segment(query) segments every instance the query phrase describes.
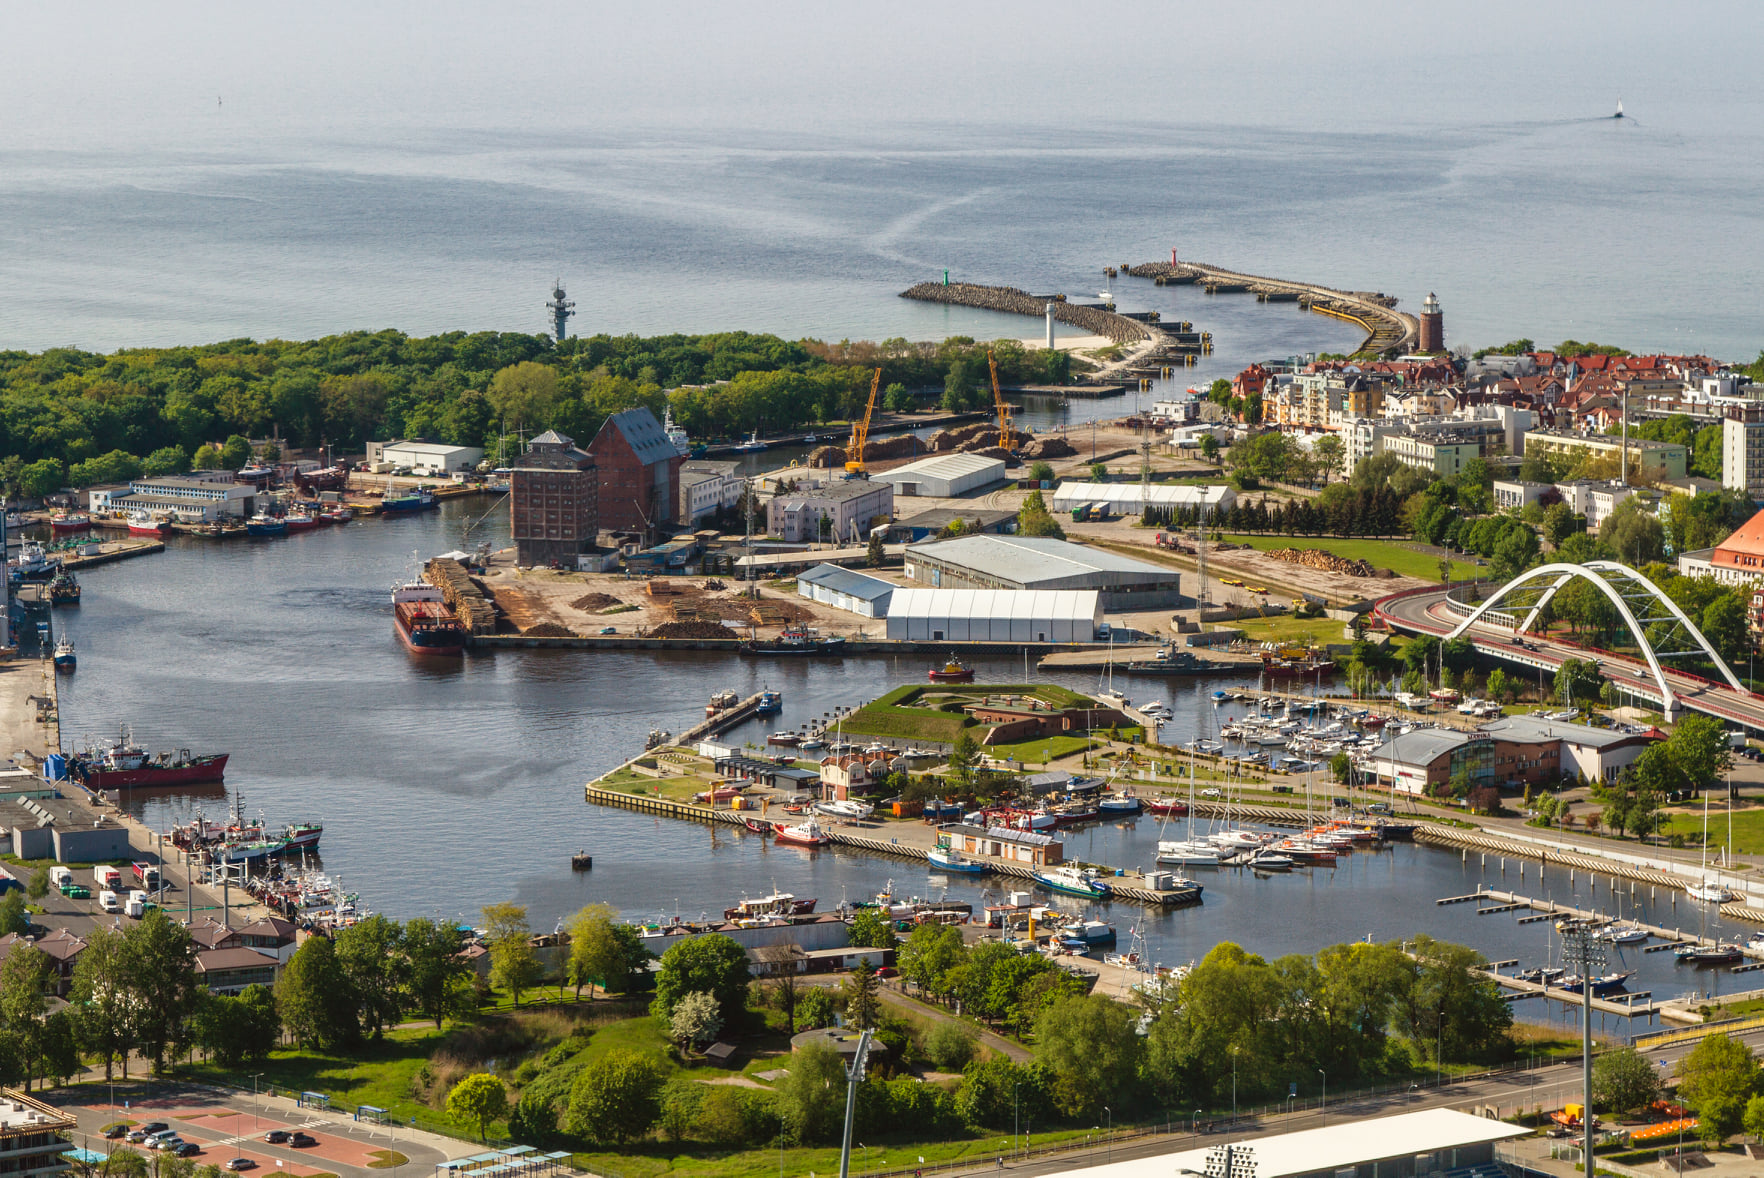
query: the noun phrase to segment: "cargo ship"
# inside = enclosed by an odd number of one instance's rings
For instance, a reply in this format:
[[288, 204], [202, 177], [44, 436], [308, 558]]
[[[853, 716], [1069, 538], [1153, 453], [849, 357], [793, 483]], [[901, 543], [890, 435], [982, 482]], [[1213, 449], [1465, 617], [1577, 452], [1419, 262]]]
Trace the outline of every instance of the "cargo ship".
[[125, 787], [169, 786], [222, 781], [229, 753], [192, 756], [188, 749], [152, 754], [134, 743], [128, 729], [124, 728], [118, 739], [104, 748], [89, 748], [86, 753], [69, 756], [68, 768], [71, 775], [92, 790]]
[[439, 588], [419, 579], [392, 588], [395, 630], [402, 641], [413, 653], [452, 656], [461, 656], [468, 637], [467, 631], [444, 601]]

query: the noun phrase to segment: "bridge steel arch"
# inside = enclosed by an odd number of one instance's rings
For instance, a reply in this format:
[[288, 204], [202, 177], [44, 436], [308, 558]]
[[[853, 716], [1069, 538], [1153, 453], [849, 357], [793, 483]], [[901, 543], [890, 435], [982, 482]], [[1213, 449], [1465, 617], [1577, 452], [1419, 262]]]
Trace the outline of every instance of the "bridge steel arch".
[[1558, 590], [1576, 578], [1586, 579], [1607, 596], [1635, 637], [1661, 693], [1666, 714], [1670, 716], [1680, 705], [1646, 636], [1644, 626], [1631, 609], [1626, 598], [1602, 574], [1617, 575], [1638, 585], [1655, 601], [1663, 606], [1694, 639], [1735, 690], [1747, 691], [1706, 638], [1671, 598], [1645, 576], [1620, 563], [1608, 561], [1591, 561], [1584, 564], [1553, 563], [1528, 570], [1501, 587], [1467, 616], [1446, 636], [1446, 640], [1459, 637], [1485, 613], [1515, 590], [1537, 581], [1555, 578], [1520, 624], [1517, 632], [1527, 631], [1543, 608]]

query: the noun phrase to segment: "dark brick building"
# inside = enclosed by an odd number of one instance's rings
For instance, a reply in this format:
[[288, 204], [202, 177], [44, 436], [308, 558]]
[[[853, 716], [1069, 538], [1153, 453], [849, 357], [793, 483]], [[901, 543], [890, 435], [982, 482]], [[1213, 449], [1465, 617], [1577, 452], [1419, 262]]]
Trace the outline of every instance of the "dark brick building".
[[679, 473], [684, 459], [651, 411], [644, 407], [611, 415], [588, 447], [599, 473], [601, 526], [609, 530], [669, 532], [678, 521]]
[[527, 567], [544, 566], [555, 560], [574, 568], [576, 555], [595, 547], [599, 528], [599, 481], [593, 457], [574, 446], [572, 439], [552, 430], [533, 438], [527, 453], [513, 466], [511, 481], [511, 534], [517, 548], [517, 564]]

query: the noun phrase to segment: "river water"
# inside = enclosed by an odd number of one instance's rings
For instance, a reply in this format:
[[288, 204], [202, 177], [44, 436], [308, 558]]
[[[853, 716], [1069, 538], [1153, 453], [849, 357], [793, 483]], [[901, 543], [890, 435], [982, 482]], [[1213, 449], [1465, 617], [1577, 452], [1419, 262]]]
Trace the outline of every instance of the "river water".
[[[781, 888], [832, 905], [895, 885], [898, 893], [983, 900], [999, 891], [865, 854], [781, 848], [741, 833], [586, 805], [581, 785], [637, 751], [652, 726], [678, 731], [700, 720], [705, 700], [718, 689], [783, 691], [784, 713], [733, 731], [731, 740], [749, 741], [924, 677], [922, 655], [773, 663], [700, 652], [635, 653], [498, 650], [451, 662], [411, 658], [393, 635], [387, 587], [410, 574], [414, 557], [464, 545], [485, 504], [467, 499], [418, 518], [373, 519], [281, 539], [213, 543], [174, 537], [165, 554], [90, 569], [81, 607], [57, 612], [57, 622], [80, 648], [79, 671], [61, 679], [64, 743], [76, 747], [128, 724], [145, 746], [231, 752], [225, 789], [126, 798], [128, 808], [157, 828], [239, 804], [273, 824], [312, 817], [324, 821], [323, 864], [376, 911], [473, 919], [482, 904], [512, 898], [529, 906], [535, 927], [548, 927], [586, 902], [608, 901], [630, 918], [713, 913], [742, 896]], [[1546, 959], [1548, 922], [1518, 927], [1511, 916], [1474, 917], [1472, 905], [1436, 906], [1432, 900], [1473, 891], [1479, 880], [1539, 895], [1534, 864], [1520, 886], [1516, 861], [1503, 881], [1498, 864], [1408, 845], [1345, 857], [1336, 868], [1262, 878], [1232, 870], [1205, 873], [1202, 905], [1158, 914], [1127, 904], [1104, 906], [1123, 938], [1138, 923], [1155, 962], [1193, 961], [1224, 939], [1273, 956], [1366, 936], [1381, 940], [1425, 933], [1473, 944], [1496, 958]], [[1160, 823], [1143, 817], [1067, 833], [1067, 856], [1128, 867], [1151, 867]], [[1138, 700], [1168, 699], [1174, 734], [1217, 732], [1211, 682], [1141, 679], [1118, 684]], [[1674, 967], [1668, 954], [1629, 953], [1639, 987], [1670, 995], [1722, 979]], [[1644, 896], [1629, 914], [1694, 929], [1692, 906]], [[1020, 660], [980, 660], [981, 679], [1009, 683], [1025, 676]], [[1565, 900], [1578, 896], [1565, 875], [1552, 869], [1541, 894]], [[1095, 673], [1055, 673], [1046, 678], [1079, 689], [1096, 687]], [[568, 859], [578, 849], [594, 855], [593, 871], [573, 874]], [[1543, 1003], [1519, 1003], [1523, 1017], [1543, 1017]], [[480, 527], [506, 527], [498, 511]]]

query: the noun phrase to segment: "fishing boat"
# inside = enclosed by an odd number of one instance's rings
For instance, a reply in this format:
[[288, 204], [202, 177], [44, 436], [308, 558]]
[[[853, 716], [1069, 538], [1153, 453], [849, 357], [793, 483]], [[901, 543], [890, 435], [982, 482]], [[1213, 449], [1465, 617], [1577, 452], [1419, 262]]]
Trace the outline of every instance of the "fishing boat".
[[295, 822], [287, 825], [283, 833], [284, 851], [316, 850], [322, 836], [323, 824], [315, 822]]
[[39, 580], [51, 578], [60, 566], [59, 560], [51, 559], [42, 545], [34, 542], [27, 542], [21, 546], [19, 558], [13, 568], [19, 577], [26, 580]]
[[389, 488], [381, 499], [381, 509], [383, 514], [409, 514], [437, 507], [437, 502], [432, 493], [422, 488], [411, 489], [395, 493]]
[[733, 920], [769, 916], [784, 916], [812, 914], [818, 902], [816, 898], [799, 899], [790, 893], [777, 892], [757, 898], [743, 898], [738, 904], [726, 908], [724, 913], [725, 919]]
[[1093, 871], [1067, 866], [1056, 866], [1033, 872], [1032, 879], [1041, 886], [1056, 893], [1092, 899], [1106, 899], [1112, 896], [1112, 889], [1100, 880]]
[[842, 820], [859, 821], [870, 817], [874, 811], [874, 806], [850, 799], [815, 802], [812, 807], [813, 811], [822, 815]]
[[302, 509], [286, 514], [283, 518], [287, 532], [292, 533], [310, 531], [321, 525], [318, 517]]
[[799, 824], [776, 824], [773, 829], [775, 843], [815, 847], [827, 845], [832, 840], [812, 817]]
[[781, 693], [767, 689], [763, 691], [755, 707], [756, 714], [764, 715], [775, 714], [780, 711], [782, 698]]
[[742, 643], [739, 648], [742, 653], [768, 655], [828, 655], [842, 653], [846, 643], [845, 637], [822, 635], [815, 629], [798, 625], [784, 627], [777, 639], [752, 638]]
[[928, 673], [928, 680], [935, 682], [971, 682], [974, 677], [974, 671], [966, 667], [953, 653], [942, 668], [932, 668]]
[[1182, 800], [1164, 796], [1151, 799], [1146, 804], [1146, 808], [1151, 814], [1159, 816], [1173, 816], [1178, 817], [1186, 815], [1188, 811], [1187, 803]]
[[1096, 806], [1101, 814], [1113, 816], [1137, 814], [1142, 811], [1143, 805], [1140, 799], [1131, 793], [1122, 792], [1104, 796], [1097, 801]]
[[967, 858], [958, 850], [944, 842], [931, 849], [928, 854], [928, 861], [932, 869], [953, 874], [978, 875], [988, 872], [991, 868], [985, 863]]
[[55, 645], [52, 659], [54, 667], [57, 672], [71, 672], [76, 669], [77, 661], [75, 646], [70, 640], [63, 639]]
[[134, 510], [127, 517], [128, 530], [131, 535], [162, 537], [169, 535], [172, 530], [171, 521], [162, 517], [155, 517], [145, 510]]
[[91, 525], [90, 517], [83, 513], [67, 513], [57, 512], [51, 516], [49, 523], [53, 534], [62, 535], [90, 530]]
[[711, 696], [705, 708], [706, 718], [711, 717], [738, 704], [740, 699], [739, 695], [733, 690], [723, 690]]
[[349, 523], [353, 518], [353, 509], [344, 505], [338, 505], [322, 512], [321, 517], [327, 522], [334, 525]]
[[286, 535], [288, 528], [285, 519], [268, 515], [259, 511], [247, 521], [246, 530], [248, 535], [256, 537], [265, 537]]
[[131, 731], [125, 726], [117, 739], [103, 748], [89, 747], [85, 753], [69, 757], [69, 773], [92, 789], [131, 787], [168, 786], [222, 781], [230, 753], [193, 756], [189, 749], [153, 754], [133, 743]]
[[734, 452], [741, 453], [760, 452], [769, 449], [768, 443], [760, 440], [756, 429], [751, 432], [749, 439], [733, 446]]
[[81, 587], [72, 572], [67, 570], [59, 570], [49, 583], [48, 592], [51, 605], [79, 605], [81, 598]]
[[1073, 923], [1059, 930], [1054, 936], [1063, 946], [1087, 950], [1100, 946], [1113, 945], [1117, 942], [1117, 930], [1107, 922], [1087, 920]]

